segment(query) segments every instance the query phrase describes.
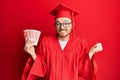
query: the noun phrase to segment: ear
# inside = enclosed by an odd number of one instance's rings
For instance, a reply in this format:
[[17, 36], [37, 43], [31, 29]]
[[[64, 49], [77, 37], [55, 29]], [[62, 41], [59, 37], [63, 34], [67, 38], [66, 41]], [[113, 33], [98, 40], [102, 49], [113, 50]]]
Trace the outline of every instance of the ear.
[[75, 23], [73, 21], [71, 27], [72, 25], [72, 30], [74, 27]]

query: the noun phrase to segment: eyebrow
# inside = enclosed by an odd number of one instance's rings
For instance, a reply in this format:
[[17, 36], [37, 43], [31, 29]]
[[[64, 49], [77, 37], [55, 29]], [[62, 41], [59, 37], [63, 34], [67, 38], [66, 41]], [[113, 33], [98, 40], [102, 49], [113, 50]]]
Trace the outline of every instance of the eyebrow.
[[69, 22], [71, 21], [65, 20], [62, 22]]
[[60, 23], [60, 21], [56, 21], [58, 20], [54, 21]]
[[[66, 22], [70, 22], [72, 21], [64, 20], [63, 19], [63, 23]], [[58, 22], [61, 23], [59, 22], [61, 21], [57, 20], [54, 22]]]

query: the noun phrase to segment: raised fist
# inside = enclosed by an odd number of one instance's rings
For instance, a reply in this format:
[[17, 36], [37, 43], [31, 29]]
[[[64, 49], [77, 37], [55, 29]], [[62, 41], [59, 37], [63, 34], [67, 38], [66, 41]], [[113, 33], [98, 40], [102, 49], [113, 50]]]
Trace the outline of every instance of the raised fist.
[[102, 44], [101, 43], [97, 43], [93, 46], [92, 47], [90, 50], [90, 52], [97, 53], [95, 52], [99, 52], [103, 50]]

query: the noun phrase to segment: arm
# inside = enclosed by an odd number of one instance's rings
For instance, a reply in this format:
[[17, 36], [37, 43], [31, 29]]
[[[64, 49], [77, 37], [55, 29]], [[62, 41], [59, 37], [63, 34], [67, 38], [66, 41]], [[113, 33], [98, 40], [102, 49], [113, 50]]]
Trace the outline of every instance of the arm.
[[89, 55], [85, 54], [81, 57], [81, 58], [79, 62], [79, 67], [78, 76], [78, 80], [96, 80], [96, 76], [94, 71], [93, 62], [90, 60]]
[[103, 50], [102, 44], [100, 43], [98, 43], [93, 46], [91, 48], [89, 52], [89, 57], [91, 60], [94, 54]]
[[32, 58], [34, 61], [36, 59], [36, 55], [34, 46], [33, 46], [31, 41], [27, 41], [24, 47], [25, 52], [27, 52]]
[[[82, 49], [81, 53], [81, 57], [79, 59], [79, 67], [78, 74], [79, 72], [78, 76], [78, 80], [96, 80], [95, 71], [96, 73], [96, 68], [95, 64], [96, 64], [93, 58], [93, 56], [95, 52], [99, 52], [99, 51], [98, 47], [97, 47], [97, 49], [95, 44], [89, 51], [89, 47], [85, 40], [82, 40], [82, 47], [81, 51]], [[101, 45], [96, 44], [98, 45], [97, 46], [99, 46]]]
[[25, 44], [24, 49], [25, 52], [31, 56], [32, 57], [29, 57], [27, 61], [23, 71], [21, 80], [27, 80], [29, 74], [32, 66], [36, 58], [36, 55], [34, 46], [33, 46], [31, 41], [27, 41]]
[[44, 77], [46, 72], [47, 66], [45, 60], [44, 52], [45, 53], [43, 50], [45, 49], [44, 43], [46, 43], [44, 41], [46, 40], [42, 40], [40, 43], [39, 47], [38, 45], [36, 52], [34, 46], [33, 47], [32, 42], [28, 41], [30, 42], [26, 42], [24, 49], [31, 57], [30, 56], [30, 61], [28, 62], [27, 63], [24, 70], [22, 77], [22, 80], [30, 80], [42, 78]]

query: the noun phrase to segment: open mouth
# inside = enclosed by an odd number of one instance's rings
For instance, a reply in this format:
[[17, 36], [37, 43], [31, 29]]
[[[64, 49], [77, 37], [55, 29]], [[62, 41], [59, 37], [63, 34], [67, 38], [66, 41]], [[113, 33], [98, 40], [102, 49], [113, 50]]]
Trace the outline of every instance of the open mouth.
[[65, 30], [58, 30], [61, 32], [66, 32], [68, 30], [63, 29]]

